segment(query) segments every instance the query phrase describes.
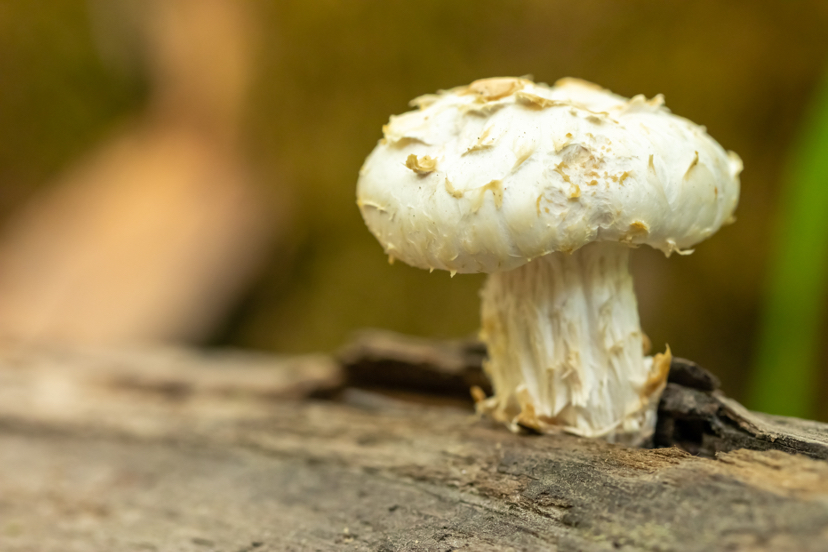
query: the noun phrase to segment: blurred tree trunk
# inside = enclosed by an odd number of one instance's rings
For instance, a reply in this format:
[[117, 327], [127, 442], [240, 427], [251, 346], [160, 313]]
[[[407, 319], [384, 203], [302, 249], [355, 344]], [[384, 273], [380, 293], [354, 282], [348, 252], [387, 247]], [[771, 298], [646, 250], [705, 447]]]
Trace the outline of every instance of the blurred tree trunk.
[[144, 113], [77, 163], [12, 216], [0, 239], [0, 337], [22, 341], [103, 345], [168, 341], [198, 341], [209, 337], [253, 279], [266, 258], [267, 249], [285, 220], [255, 180], [244, 154], [240, 130], [251, 73], [252, 39], [256, 33], [256, 20], [246, 4], [224, 0], [154, 0], [147, 2], [89, 2], [93, 14], [98, 13], [103, 45], [138, 48], [124, 60], [144, 59], [136, 65], [150, 73], [150, 97]]

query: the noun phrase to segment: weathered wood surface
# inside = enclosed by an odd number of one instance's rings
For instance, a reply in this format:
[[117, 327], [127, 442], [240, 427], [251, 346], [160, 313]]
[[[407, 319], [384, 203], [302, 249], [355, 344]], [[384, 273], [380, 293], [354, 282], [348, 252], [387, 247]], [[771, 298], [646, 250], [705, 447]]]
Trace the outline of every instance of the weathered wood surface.
[[[241, 354], [200, 354], [183, 351], [59, 352], [6, 351], [0, 355], [0, 551], [219, 550], [223, 551], [322, 550], [699, 550], [828, 551], [828, 462], [774, 450], [720, 452], [740, 440], [759, 450], [784, 441], [784, 448], [823, 457], [828, 428], [821, 424], [753, 415], [695, 378], [672, 383], [662, 408], [663, 420], [673, 420], [672, 433], [663, 427], [661, 439], [677, 435], [712, 458], [693, 456], [675, 447], [642, 451], [569, 436], [516, 435], [475, 418], [460, 394], [446, 400], [418, 397], [415, 389], [392, 395], [361, 389], [328, 357], [274, 358]], [[431, 360], [397, 364], [397, 370], [440, 371], [447, 345], [421, 346]], [[358, 382], [363, 388], [373, 381], [369, 375]], [[395, 359], [393, 344], [384, 354]], [[350, 362], [363, 360], [351, 350]], [[392, 376], [382, 385], [394, 387]]]
[[[828, 426], [824, 424], [751, 412], [719, 391], [720, 382], [716, 377], [691, 361], [674, 357], [667, 384], [659, 409], [659, 421], [654, 445], [660, 447], [677, 446], [695, 455], [713, 457], [718, 453], [744, 448], [755, 450], [776, 450], [807, 455], [819, 459], [828, 459]], [[491, 393], [481, 367], [485, 354], [484, 345], [475, 341], [453, 341], [437, 342], [376, 330], [362, 332], [340, 352], [339, 358], [350, 384], [371, 388], [417, 391], [426, 394], [469, 399], [469, 386], [476, 385]]]

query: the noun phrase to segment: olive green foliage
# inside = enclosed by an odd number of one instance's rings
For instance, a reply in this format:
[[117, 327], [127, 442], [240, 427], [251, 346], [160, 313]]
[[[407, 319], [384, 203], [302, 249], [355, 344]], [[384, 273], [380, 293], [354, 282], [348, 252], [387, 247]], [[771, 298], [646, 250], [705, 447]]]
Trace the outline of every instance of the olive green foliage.
[[145, 95], [143, 81], [108, 67], [96, 46], [85, 1], [31, 2], [24, 0], [1, 0], [0, 5], [0, 218], [36, 188], [107, 135], [122, 119], [137, 108]]
[[791, 149], [780, 195], [779, 211], [773, 250], [769, 265], [768, 286], [757, 347], [756, 370], [749, 398], [751, 407], [766, 412], [809, 418], [815, 415], [821, 377], [826, 365], [824, 360], [818, 361], [824, 339], [825, 300], [828, 283], [828, 75], [827, 73], [804, 119], [801, 132]]

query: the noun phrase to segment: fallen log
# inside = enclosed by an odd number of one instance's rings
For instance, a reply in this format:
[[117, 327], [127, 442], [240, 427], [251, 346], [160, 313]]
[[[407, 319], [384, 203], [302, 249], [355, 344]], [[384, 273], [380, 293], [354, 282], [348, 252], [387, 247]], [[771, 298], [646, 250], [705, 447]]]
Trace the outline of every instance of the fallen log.
[[[828, 425], [751, 413], [716, 390], [715, 380], [693, 365], [676, 363], [659, 414], [659, 429], [653, 449], [635, 449], [564, 435], [516, 435], [476, 417], [462, 388], [479, 375], [482, 350], [473, 343], [433, 343], [384, 334], [381, 354], [368, 334], [340, 354], [338, 362], [328, 356], [292, 357], [176, 350], [84, 351], [4, 350], [0, 355], [0, 550], [218, 550], [234, 552], [268, 550], [689, 550], [828, 550], [828, 462]], [[422, 387], [408, 371], [428, 374]], [[375, 378], [370, 373], [385, 363], [385, 373]]]

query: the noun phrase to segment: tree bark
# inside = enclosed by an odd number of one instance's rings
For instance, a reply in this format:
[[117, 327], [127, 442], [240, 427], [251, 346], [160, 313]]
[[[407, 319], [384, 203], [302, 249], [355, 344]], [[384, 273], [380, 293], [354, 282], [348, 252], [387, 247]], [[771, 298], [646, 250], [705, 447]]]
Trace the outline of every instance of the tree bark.
[[518, 435], [473, 416], [467, 385], [480, 380], [479, 363], [484, 353], [475, 342], [435, 343], [385, 334], [366, 334], [340, 353], [338, 362], [327, 356], [289, 357], [168, 350], [90, 351], [6, 350], [0, 354], [0, 549], [5, 551], [218, 550], [231, 552], [277, 550], [544, 550], [605, 551], [828, 550], [828, 462], [828, 425], [751, 413], [718, 391], [715, 378], [688, 362], [676, 362], [661, 408], [655, 445], [669, 448], [635, 449], [564, 435]]

